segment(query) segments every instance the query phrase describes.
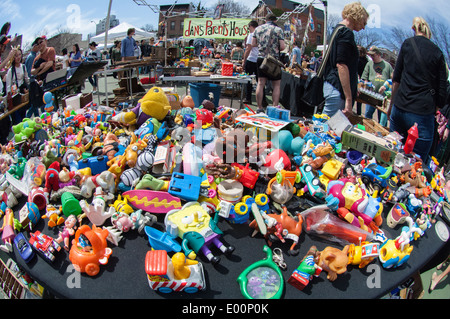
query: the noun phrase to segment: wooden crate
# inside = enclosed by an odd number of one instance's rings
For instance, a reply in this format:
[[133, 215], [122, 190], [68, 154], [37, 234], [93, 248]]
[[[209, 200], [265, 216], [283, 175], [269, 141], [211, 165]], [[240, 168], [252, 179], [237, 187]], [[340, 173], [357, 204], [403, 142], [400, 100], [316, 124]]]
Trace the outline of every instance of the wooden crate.
[[15, 277], [11, 271], [4, 263], [0, 258], [0, 283], [1, 287], [5, 294], [9, 299], [22, 299], [24, 295], [26, 289], [19, 280]]
[[365, 126], [366, 131], [373, 134], [380, 133], [383, 135], [381, 136], [387, 136], [389, 133], [389, 129], [385, 127], [384, 127], [380, 124], [372, 119], [368, 119], [362, 116], [355, 115], [351, 115], [349, 119], [352, 125], [357, 125], [359, 124]]

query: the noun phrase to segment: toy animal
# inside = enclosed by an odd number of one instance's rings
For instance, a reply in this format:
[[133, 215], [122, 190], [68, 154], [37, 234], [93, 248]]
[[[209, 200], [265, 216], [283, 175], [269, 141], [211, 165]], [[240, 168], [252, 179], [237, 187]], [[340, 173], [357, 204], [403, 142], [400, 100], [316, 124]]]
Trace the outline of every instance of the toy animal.
[[85, 198], [90, 198], [94, 189], [99, 186], [106, 192], [109, 193], [114, 194], [115, 190], [115, 175], [109, 171], [105, 171], [95, 176], [83, 176], [80, 182], [81, 186], [81, 195]]
[[157, 87], [152, 87], [146, 94], [138, 103], [137, 106], [130, 111], [120, 113], [112, 118], [112, 120], [117, 122], [131, 125], [135, 124], [138, 129], [147, 119], [152, 117], [158, 119], [156, 120], [162, 121], [167, 116], [171, 109], [170, 104], [166, 95], [162, 89]]
[[320, 252], [318, 264], [322, 269], [328, 273], [327, 278], [330, 281], [335, 281], [338, 275], [345, 273], [347, 270], [348, 260], [349, 262], [348, 255], [349, 245], [346, 245], [342, 251], [336, 248], [329, 246]]
[[[268, 214], [262, 213], [264, 219], [267, 226], [267, 233], [265, 237], [268, 241], [269, 246], [271, 246], [273, 240], [279, 240], [283, 243], [287, 239], [291, 239], [293, 242], [289, 249], [288, 253], [291, 255], [297, 255], [299, 252], [299, 248], [295, 249], [298, 243], [302, 230], [303, 219], [301, 215], [298, 216], [299, 220], [298, 221], [287, 214], [287, 209], [284, 205], [282, 214]], [[259, 230], [256, 220], [254, 220], [248, 225], [255, 230]]]
[[57, 160], [50, 165], [46, 171], [45, 180], [45, 187], [47, 191], [47, 192], [56, 191], [60, 188], [59, 183], [60, 164]]
[[166, 227], [166, 231], [174, 237], [178, 237], [182, 239], [182, 247], [186, 256], [191, 259], [195, 259], [200, 251], [208, 260], [214, 264], [219, 262], [220, 258], [214, 255], [210, 249], [211, 245], [217, 247], [221, 252], [230, 254], [234, 251], [234, 247], [230, 246], [225, 246], [220, 240], [222, 232], [217, 225], [219, 217], [217, 213], [213, 220], [198, 202], [191, 202], [184, 205], [181, 209], [173, 210], [167, 213], [165, 217], [164, 223]]

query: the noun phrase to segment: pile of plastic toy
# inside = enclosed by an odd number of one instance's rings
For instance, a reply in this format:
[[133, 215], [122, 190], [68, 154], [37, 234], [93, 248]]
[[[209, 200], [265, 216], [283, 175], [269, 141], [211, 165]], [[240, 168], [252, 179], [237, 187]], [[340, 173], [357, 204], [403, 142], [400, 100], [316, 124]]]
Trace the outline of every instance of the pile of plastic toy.
[[[202, 265], [196, 259], [200, 253], [211, 263], [220, 263], [220, 256], [211, 251], [232, 254], [235, 248], [222, 243], [218, 220], [224, 219], [233, 224], [247, 224], [255, 231], [253, 236], [264, 236], [269, 246], [276, 241], [287, 242], [286, 253], [297, 256], [299, 239], [305, 231], [341, 245], [343, 250], [327, 246], [322, 252], [312, 247], [287, 282], [301, 289], [324, 270], [329, 280], [334, 280], [351, 265], [363, 267], [377, 259], [386, 268], [397, 267], [406, 263], [413, 250], [412, 241], [419, 239], [447, 205], [447, 186], [442, 171], [436, 164], [431, 169], [409, 150], [405, 152], [398, 136], [391, 134], [382, 138], [394, 145], [395, 159], [389, 166], [361, 151], [349, 148], [328, 125], [329, 118], [316, 115], [311, 119], [286, 122], [282, 130], [268, 132], [261, 127], [241, 120], [242, 116], [255, 115], [250, 109], [237, 110], [218, 106], [207, 99], [197, 108], [190, 96], [183, 97], [180, 109], [172, 110], [166, 94], [161, 88], [152, 87], [136, 105], [128, 109], [112, 109], [91, 104], [77, 110], [55, 110], [33, 119], [27, 119], [13, 127], [14, 139], [2, 148], [1, 171], [2, 250], [18, 249], [27, 263], [36, 255], [53, 261], [61, 249], [66, 249], [75, 269], [90, 276], [97, 275], [101, 266], [106, 264], [126, 231], [136, 231], [147, 237], [153, 249], [147, 253], [145, 265], [150, 287], [163, 292], [178, 290], [193, 292], [207, 288]], [[251, 271], [257, 279], [258, 267], [268, 265], [279, 277], [279, 265], [272, 265], [272, 250], [265, 248], [268, 258], [248, 268], [239, 278], [243, 295], [248, 298], [277, 298], [283, 287], [283, 279], [275, 280], [277, 288], [266, 292], [263, 279], [247, 282]], [[406, 225], [397, 238], [387, 238], [381, 228], [383, 207], [388, 202], [391, 208], [386, 220], [388, 226], [393, 228], [400, 224]], [[53, 238], [34, 229], [36, 223], [44, 223], [61, 229], [59, 237]], [[22, 196], [27, 197], [25, 206], [17, 207]], [[276, 118], [283, 118], [283, 110], [267, 110], [281, 113]], [[410, 138], [406, 146], [410, 148], [414, 140]], [[163, 214], [163, 225], [156, 226]], [[167, 280], [177, 283], [168, 287]]]

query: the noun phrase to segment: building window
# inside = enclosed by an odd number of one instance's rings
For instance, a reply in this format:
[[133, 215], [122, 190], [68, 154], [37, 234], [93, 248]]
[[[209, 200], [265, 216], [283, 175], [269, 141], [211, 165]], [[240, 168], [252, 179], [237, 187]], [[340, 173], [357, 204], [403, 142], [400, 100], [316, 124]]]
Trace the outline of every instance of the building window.
[[321, 36], [317, 36], [317, 40], [316, 44], [320, 44], [321, 42]]
[[182, 30], [183, 32], [184, 28], [184, 20], [181, 20], [180, 23], [180, 30]]
[[321, 28], [322, 30], [322, 26], [319, 22], [317, 25], [317, 32], [322, 32]]
[[175, 30], [175, 21], [171, 21], [170, 24], [170, 30]]

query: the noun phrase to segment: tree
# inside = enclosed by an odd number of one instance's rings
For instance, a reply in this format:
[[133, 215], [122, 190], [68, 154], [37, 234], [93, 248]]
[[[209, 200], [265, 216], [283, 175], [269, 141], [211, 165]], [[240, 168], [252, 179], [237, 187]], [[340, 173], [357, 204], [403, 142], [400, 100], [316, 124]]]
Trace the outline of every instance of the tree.
[[446, 24], [441, 21], [434, 19], [436, 18], [426, 17], [426, 19], [430, 26], [432, 34], [431, 40], [440, 48], [444, 55], [448, 64], [450, 61], [450, 27]]
[[244, 16], [248, 16], [251, 12], [248, 6], [240, 2], [237, 2], [233, 0], [218, 0], [216, 4], [214, 5], [212, 9], [214, 9], [219, 5], [223, 5], [223, 9], [222, 14], [227, 14], [232, 15], [238, 17]]
[[381, 35], [374, 30], [370, 29], [366, 29], [358, 32], [355, 32], [355, 40], [356, 44], [364, 47], [368, 49], [372, 46], [380, 46], [382, 43], [382, 39]]
[[142, 25], [141, 29], [147, 32], [158, 31], [154, 29], [156, 28], [151, 24], [147, 24], [143, 26]]
[[385, 32], [383, 37], [384, 39], [383, 43], [386, 48], [392, 51], [397, 54], [398, 54], [402, 45], [405, 40], [411, 36], [411, 32], [400, 27], [396, 26], [391, 28], [386, 32]]

